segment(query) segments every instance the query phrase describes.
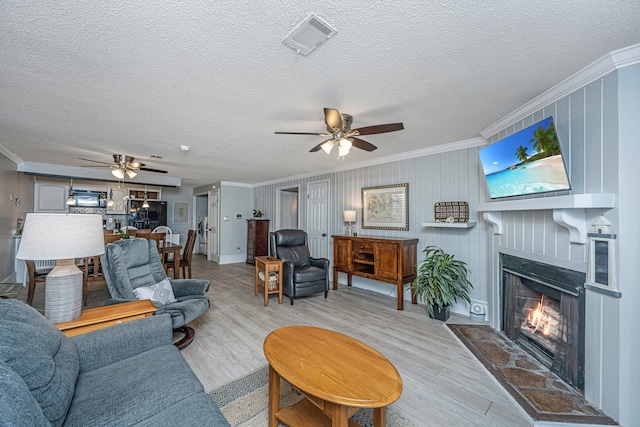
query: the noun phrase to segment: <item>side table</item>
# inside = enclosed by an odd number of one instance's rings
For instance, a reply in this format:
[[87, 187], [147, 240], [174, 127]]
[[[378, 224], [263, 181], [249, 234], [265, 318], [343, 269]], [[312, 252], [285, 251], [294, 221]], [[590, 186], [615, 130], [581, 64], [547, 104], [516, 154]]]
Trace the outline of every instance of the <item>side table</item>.
[[[282, 304], [282, 260], [268, 256], [257, 256], [255, 259], [255, 296], [259, 295], [259, 289], [262, 289], [264, 293], [264, 306], [268, 306], [268, 296], [271, 294], [278, 294], [279, 304]], [[278, 273], [277, 287], [270, 284], [270, 277], [271, 273]], [[261, 270], [264, 275], [264, 280], [261, 280], [259, 276]]]
[[156, 310], [150, 300], [142, 300], [132, 302], [110, 305], [83, 310], [80, 317], [71, 321], [54, 324], [67, 336], [70, 337], [111, 326], [120, 323], [151, 316]]

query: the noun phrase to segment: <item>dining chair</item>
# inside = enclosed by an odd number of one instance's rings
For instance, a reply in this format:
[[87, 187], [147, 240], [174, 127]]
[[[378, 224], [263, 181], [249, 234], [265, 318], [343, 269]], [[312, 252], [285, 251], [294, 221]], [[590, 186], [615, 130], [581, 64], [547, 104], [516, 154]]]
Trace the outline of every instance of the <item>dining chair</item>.
[[169, 242], [173, 242], [173, 234], [172, 229], [166, 226], [158, 226], [151, 231], [154, 233], [165, 233], [166, 235], [166, 241]]
[[[192, 257], [196, 239], [196, 230], [189, 230], [188, 233], [187, 240], [183, 249], [183, 252], [180, 259], [180, 267], [182, 270], [182, 274], [183, 278], [192, 278], [191, 265]], [[164, 264], [167, 270], [174, 268], [174, 265], [173, 261], [166, 260]]]
[[105, 245], [109, 243], [112, 243], [123, 238], [124, 237], [123, 234], [116, 233], [114, 234], [105, 233], [104, 236], [104, 241]]
[[[142, 235], [138, 234], [137, 237], [145, 238], [148, 240], [156, 240], [156, 246], [160, 255], [163, 266], [165, 265], [166, 252], [163, 250], [166, 244], [166, 235], [167, 234], [163, 233], [152, 232], [147, 234]], [[166, 265], [165, 270], [166, 272]]]
[[[32, 305], [33, 300], [35, 293], [35, 288], [38, 283], [46, 284], [46, 277], [53, 268], [54, 266], [37, 267], [35, 261], [31, 260], [24, 260], [27, 268], [28, 281], [27, 300], [27, 304]], [[84, 266], [78, 264], [80, 268], [84, 268], [83, 287], [82, 296], [83, 306], [87, 306], [88, 297], [87, 274], [88, 258], [84, 258]]]
[[25, 260], [28, 276], [28, 283], [27, 304], [32, 305], [33, 298], [35, 293], [35, 288], [37, 283], [45, 283], [47, 274], [54, 268], [52, 267], [46, 267], [36, 268], [35, 261], [31, 260]]

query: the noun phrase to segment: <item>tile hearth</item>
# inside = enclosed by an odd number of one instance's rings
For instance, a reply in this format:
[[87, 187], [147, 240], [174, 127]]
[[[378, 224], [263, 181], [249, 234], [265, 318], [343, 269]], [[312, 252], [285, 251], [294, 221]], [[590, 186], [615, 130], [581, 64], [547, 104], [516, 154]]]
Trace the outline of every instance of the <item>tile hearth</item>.
[[514, 343], [488, 326], [482, 325], [464, 325], [446, 324], [452, 331], [529, 415], [535, 421], [545, 421], [598, 424], [603, 425], [618, 425], [615, 421], [600, 411], [584, 399], [583, 395], [567, 384]]

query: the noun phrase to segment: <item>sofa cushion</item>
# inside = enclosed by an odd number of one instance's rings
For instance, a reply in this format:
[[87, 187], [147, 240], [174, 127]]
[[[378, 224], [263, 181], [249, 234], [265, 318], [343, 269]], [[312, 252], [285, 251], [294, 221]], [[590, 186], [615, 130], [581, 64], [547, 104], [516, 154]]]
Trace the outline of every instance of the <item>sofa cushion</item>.
[[35, 427], [51, 425], [43, 413], [39, 405], [20, 376], [7, 366], [4, 362], [0, 361], [0, 426], [31, 426]]
[[39, 405], [44, 415], [54, 427], [62, 425], [72, 400], [79, 371], [79, 358], [74, 344], [50, 322], [33, 308], [17, 300], [9, 299], [0, 301], [0, 359], [22, 379]]
[[152, 349], [134, 356], [97, 369], [80, 374], [77, 382], [75, 395], [65, 423], [70, 426], [101, 425], [127, 426], [142, 422], [149, 417], [161, 413], [167, 408], [193, 395], [203, 392], [202, 385], [175, 346], [167, 345]]
[[230, 425], [215, 403], [213, 401], [210, 395], [203, 392], [190, 396], [182, 401], [177, 401], [172, 405], [167, 407], [161, 412], [157, 413], [140, 423], [135, 427], [158, 427], [195, 426], [230, 427]]
[[305, 282], [309, 282], [325, 280], [327, 276], [327, 271], [323, 269], [313, 266], [306, 266], [294, 269], [294, 280], [296, 284]]

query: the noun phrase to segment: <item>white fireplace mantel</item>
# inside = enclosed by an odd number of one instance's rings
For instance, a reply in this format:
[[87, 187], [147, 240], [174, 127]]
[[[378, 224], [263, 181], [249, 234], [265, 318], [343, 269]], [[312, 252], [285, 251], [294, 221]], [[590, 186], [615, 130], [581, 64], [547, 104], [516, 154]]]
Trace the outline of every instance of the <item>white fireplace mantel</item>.
[[494, 234], [502, 234], [503, 226], [502, 213], [509, 211], [553, 210], [553, 219], [557, 224], [566, 228], [570, 234], [570, 242], [585, 244], [587, 236], [586, 209], [599, 208], [609, 209], [615, 207], [615, 193], [595, 193], [593, 194], [583, 194], [503, 201], [483, 203], [478, 206], [478, 211], [483, 213], [483, 218], [493, 226]]

